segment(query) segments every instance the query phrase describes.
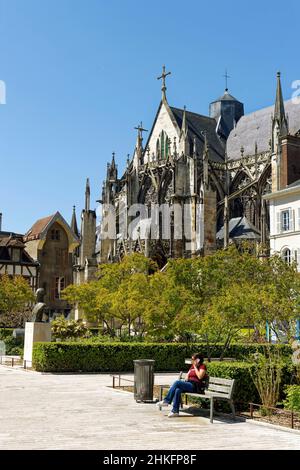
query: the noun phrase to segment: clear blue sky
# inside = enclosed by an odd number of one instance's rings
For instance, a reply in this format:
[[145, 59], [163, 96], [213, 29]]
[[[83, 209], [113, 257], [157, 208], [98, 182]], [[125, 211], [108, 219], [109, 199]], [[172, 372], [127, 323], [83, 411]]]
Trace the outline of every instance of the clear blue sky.
[[291, 98], [291, 82], [300, 78], [299, 53], [299, 11], [298, 2], [291, 0], [287, 2], [256, 0], [249, 2], [216, 0], [208, 2], [197, 0], [138, 1], [130, 0], [0, 0], [0, 80], [5, 81], [7, 89], [7, 104], [0, 107], [0, 210], [3, 214], [3, 230], [26, 232], [35, 220], [59, 210], [66, 219], [70, 220], [73, 203], [77, 208], [78, 217], [84, 202], [84, 190], [86, 177], [90, 176], [92, 204], [96, 207], [106, 169], [106, 162], [111, 159], [111, 152], [115, 151], [119, 170], [123, 170], [127, 153], [132, 153], [136, 137], [134, 127], [142, 120], [145, 127], [150, 129], [161, 95], [160, 84], [156, 79], [164, 62], [172, 74], [168, 81], [167, 95], [170, 104], [207, 115], [209, 102], [218, 97], [224, 90], [224, 69], [228, 67], [230, 92], [244, 103], [246, 113], [274, 102], [276, 70], [281, 70], [282, 74], [284, 98]]

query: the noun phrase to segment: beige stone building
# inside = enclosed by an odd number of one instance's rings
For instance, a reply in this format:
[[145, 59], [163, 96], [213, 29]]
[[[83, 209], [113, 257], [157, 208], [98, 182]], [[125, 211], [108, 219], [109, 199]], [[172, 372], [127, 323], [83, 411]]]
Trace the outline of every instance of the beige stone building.
[[[48, 306], [50, 317], [54, 313], [62, 313], [66, 315], [70, 312], [70, 307], [61, 297], [61, 293], [65, 287], [73, 283], [73, 273], [74, 253], [79, 245], [79, 238], [58, 211], [55, 214], [36, 221], [28, 232], [24, 235], [24, 241], [27, 252], [31, 258], [39, 263], [39, 271], [38, 286], [45, 288], [45, 302]], [[75, 224], [73, 219], [72, 224]]]

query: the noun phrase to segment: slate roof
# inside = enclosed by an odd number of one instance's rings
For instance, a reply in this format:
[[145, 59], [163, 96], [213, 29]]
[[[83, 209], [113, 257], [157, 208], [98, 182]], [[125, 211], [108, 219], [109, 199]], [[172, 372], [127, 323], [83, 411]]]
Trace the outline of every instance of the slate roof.
[[239, 102], [239, 100], [238, 100], [230, 94], [229, 94], [227, 90], [225, 90], [224, 94], [216, 100], [214, 100], [211, 104], [216, 102], [223, 101], [234, 101]]
[[0, 239], [10, 237], [10, 236], [22, 238], [23, 236], [23, 234], [18, 234], [14, 232], [4, 231], [0, 231]]
[[[241, 239], [260, 240], [261, 236], [260, 233], [252, 223], [244, 216], [230, 219], [229, 224], [229, 239]], [[224, 226], [217, 232], [216, 236], [217, 240], [224, 240]]]
[[[272, 127], [272, 123], [271, 119], [275, 109], [275, 105], [267, 107], [241, 117], [236, 126], [231, 132], [228, 138], [226, 146], [229, 161], [230, 160], [236, 160], [241, 158], [241, 154], [240, 150], [243, 145], [244, 149], [244, 156], [250, 155], [254, 155], [255, 151], [255, 143], [257, 143], [257, 149], [258, 153], [264, 152], [269, 150], [269, 140], [271, 139]], [[300, 128], [300, 105], [295, 103], [291, 100], [284, 102], [285, 112], [288, 116], [289, 128], [289, 134], [294, 135]]]
[[[188, 126], [188, 135], [192, 149], [194, 137], [196, 138], [197, 153], [202, 157], [204, 146], [204, 137], [201, 132], [206, 131], [210, 150], [210, 160], [216, 162], [224, 162], [225, 149], [222, 143], [216, 132], [216, 126], [217, 124], [215, 119], [188, 111], [186, 109], [186, 122]], [[184, 110], [178, 108], [170, 107], [173, 114], [180, 129], [181, 129]]]

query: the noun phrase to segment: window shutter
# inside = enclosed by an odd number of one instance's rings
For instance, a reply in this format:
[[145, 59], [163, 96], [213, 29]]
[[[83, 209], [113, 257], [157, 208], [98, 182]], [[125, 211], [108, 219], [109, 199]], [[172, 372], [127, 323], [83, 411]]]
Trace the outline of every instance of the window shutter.
[[277, 229], [276, 233], [278, 234], [281, 233], [282, 222], [281, 217], [282, 219], [282, 212], [278, 211], [276, 214], [277, 220], [276, 218], [277, 222]]

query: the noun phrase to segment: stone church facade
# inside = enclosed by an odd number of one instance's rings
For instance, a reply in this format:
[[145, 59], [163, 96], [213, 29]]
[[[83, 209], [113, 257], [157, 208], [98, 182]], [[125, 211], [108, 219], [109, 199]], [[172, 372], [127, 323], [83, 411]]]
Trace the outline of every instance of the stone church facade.
[[[114, 154], [108, 166], [101, 197], [102, 209], [102, 218], [99, 230], [100, 242], [96, 249], [95, 237], [95, 214], [89, 215], [89, 204], [83, 212], [81, 242], [80, 268], [86, 281], [97, 263], [117, 262], [126, 254], [138, 251], [156, 260], [162, 268], [169, 258], [190, 257], [209, 254], [219, 247], [226, 247], [230, 242], [245, 239], [259, 241], [267, 247], [269, 236], [269, 214], [268, 201], [264, 195], [287, 186], [300, 178], [300, 105], [291, 101], [283, 102], [280, 73], [277, 74], [277, 83], [275, 105], [244, 116], [244, 106], [226, 90], [222, 96], [210, 104], [209, 117], [171, 106], [167, 101], [165, 80], [168, 74], [163, 67], [162, 80], [162, 97], [152, 127], [144, 144], [144, 130], [142, 123], [137, 128], [137, 140], [132, 157], [128, 158], [125, 172], [119, 176]], [[168, 208], [166, 217], [163, 211]]]

